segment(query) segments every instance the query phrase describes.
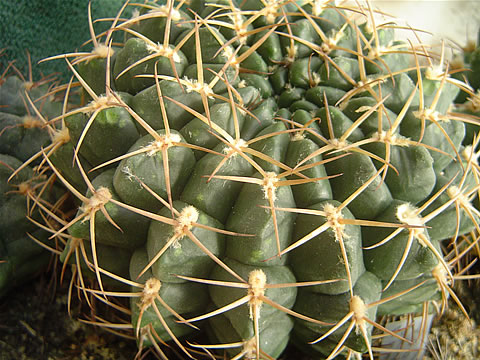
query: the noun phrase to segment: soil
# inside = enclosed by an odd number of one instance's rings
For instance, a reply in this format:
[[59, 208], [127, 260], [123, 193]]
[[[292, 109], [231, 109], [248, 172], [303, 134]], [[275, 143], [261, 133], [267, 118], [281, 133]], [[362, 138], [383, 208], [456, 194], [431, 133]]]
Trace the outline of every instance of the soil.
[[[86, 323], [80, 319], [89, 319], [89, 308], [73, 299], [70, 317], [67, 310], [69, 275], [59, 284], [59, 271], [49, 271], [18, 288], [12, 290], [0, 302], [0, 360], [134, 360], [137, 354], [137, 346], [134, 340], [121, 337], [106, 330]], [[422, 360], [472, 360], [480, 357], [480, 327], [476, 325], [480, 320], [480, 313], [475, 300], [480, 292], [478, 282], [465, 286], [459, 286], [456, 290], [470, 314], [470, 321], [463, 315], [457, 305], [451, 301], [443, 317], [435, 321], [429, 336], [428, 353]], [[300, 355], [296, 349], [290, 347], [281, 359], [314, 360], [311, 358]], [[147, 352], [138, 357], [144, 360], [158, 359], [152, 352]], [[177, 359], [177, 355], [165, 349], [168, 359]]]
[[0, 360], [68, 360], [72, 359], [87, 360], [132, 360], [137, 353], [136, 342], [122, 338], [101, 329], [76, 320], [85, 317], [83, 313], [85, 309], [77, 305], [73, 305], [70, 318], [67, 310], [68, 288], [69, 280], [67, 276], [62, 285], [55, 287], [59, 282], [55, 272], [51, 271], [18, 288], [11, 290], [6, 297], [0, 300]]
[[480, 284], [478, 279], [467, 284], [461, 283], [456, 284], [455, 290], [467, 312], [469, 317], [467, 318], [456, 303], [450, 299], [448, 307], [442, 317], [436, 319], [432, 327], [429, 337], [428, 347], [429, 353], [423, 360], [471, 360], [480, 358], [480, 317], [480, 304], [477, 299], [480, 299]]

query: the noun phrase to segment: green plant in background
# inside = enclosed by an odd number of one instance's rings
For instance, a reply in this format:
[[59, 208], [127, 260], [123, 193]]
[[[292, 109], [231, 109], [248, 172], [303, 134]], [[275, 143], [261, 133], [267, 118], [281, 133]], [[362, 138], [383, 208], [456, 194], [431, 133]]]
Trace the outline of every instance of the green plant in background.
[[51, 259], [51, 254], [43, 249], [39, 244], [35, 243], [32, 239], [48, 243], [48, 233], [44, 230], [40, 229], [26, 217], [38, 218], [33, 221], [39, 221], [38, 211], [29, 207], [27, 202], [29, 200], [29, 205], [33, 204], [31, 197], [35, 197], [34, 193], [44, 185], [44, 181], [34, 180], [32, 168], [25, 168], [10, 181], [8, 181], [14, 170], [22, 165], [21, 161], [9, 155], [0, 154], [0, 189], [1, 193], [0, 202], [0, 214], [2, 220], [0, 224], [1, 235], [0, 240], [0, 297], [5, 296], [10, 289], [22, 284], [43, 271]]
[[[73, 0], [69, 1], [53, 0], [22, 1], [15, 1], [1, 1], [0, 6], [0, 15], [4, 19], [0, 39], [0, 46], [6, 49], [6, 57], [0, 60], [0, 64], [7, 67], [7, 59], [15, 59], [17, 68], [24, 72], [28, 69], [29, 60], [25, 55], [25, 51], [29, 50], [34, 64], [49, 56], [73, 51], [77, 48], [81, 50], [90, 49], [91, 45], [81, 46], [90, 39], [88, 25], [87, 8], [90, 1], [84, 0]], [[117, 12], [124, 2], [120, 0], [97, 0], [92, 2], [93, 12], [96, 19], [107, 17]], [[34, 76], [39, 77], [41, 73], [46, 74], [58, 72], [61, 77], [68, 76], [68, 69], [62, 62], [42, 64], [34, 67]], [[103, 23], [95, 23], [94, 26], [98, 34], [109, 27]]]
[[466, 134], [464, 143], [467, 145], [472, 143], [473, 138], [478, 131], [478, 125], [480, 117], [480, 80], [479, 76], [480, 72], [480, 49], [478, 46], [478, 38], [477, 41], [471, 41], [461, 50], [463, 50], [461, 54], [457, 54], [452, 63], [455, 72], [454, 76], [469, 85], [469, 88], [459, 94], [456, 99], [456, 111], [469, 115], [469, 119], [466, 128], [467, 133]]
[[[59, 224], [50, 231], [64, 247], [61, 258], [65, 265], [73, 264], [76, 286], [90, 305], [95, 300], [105, 302], [126, 318], [124, 324], [110, 323], [100, 313], [92, 320], [102, 326], [134, 330], [140, 349], [151, 346], [165, 358], [161, 345], [172, 340], [187, 355], [225, 350], [231, 358], [263, 359], [278, 358], [289, 343], [318, 357], [357, 356], [366, 352], [373, 360], [372, 329], [409, 341], [382, 326], [378, 317], [431, 311], [433, 301], [444, 306], [462, 257], [477, 244], [462, 236], [478, 228], [478, 212], [470, 202], [478, 190], [476, 161], [463, 146], [466, 119], [450, 111], [462, 85], [423, 50], [395, 40], [391, 24], [376, 24], [371, 7], [338, 7], [331, 1], [212, 1], [194, 0], [187, 5], [170, 1], [163, 5], [149, 2], [139, 6], [134, 19], [122, 21], [119, 13], [105, 39], [95, 39], [93, 53], [73, 53], [63, 56], [77, 81], [67, 87], [66, 104], [73, 84], [81, 87], [84, 101], [80, 106], [64, 106], [63, 113], [49, 122], [66, 136], [53, 139], [48, 151], [37, 153], [44, 159], [39, 171], [51, 171], [77, 199], [76, 215], [62, 218], [53, 207], [45, 213]], [[110, 45], [113, 33], [125, 36], [124, 44]], [[129, 308], [118, 305], [121, 298], [130, 298]], [[447, 245], [459, 250], [443, 254]], [[420, 58], [429, 59], [426, 66], [419, 64]]]
[[[0, 247], [0, 297], [4, 296], [10, 289], [27, 281], [34, 275], [41, 273], [51, 259], [51, 255], [38, 244], [49, 243], [47, 230], [39, 228], [38, 224], [47, 221], [41, 209], [43, 207], [59, 209], [61, 192], [53, 183], [53, 179], [40, 172], [34, 173], [32, 166], [40, 163], [41, 158], [38, 154], [43, 146], [48, 146], [50, 142], [47, 121], [60, 115], [62, 106], [51, 91], [55, 84], [52, 78], [46, 78], [33, 82], [31, 71], [27, 80], [11, 63], [3, 70], [0, 80]], [[42, 195], [42, 203], [37, 203], [36, 199]]]
[[[468, 84], [476, 91], [480, 86], [480, 79], [478, 79], [478, 72], [480, 64], [479, 59], [478, 45], [480, 32], [476, 40], [471, 40], [463, 47], [461, 47], [462, 53], [455, 56], [452, 62], [452, 66], [456, 71], [454, 76]], [[456, 103], [464, 103], [468, 95], [465, 91], [458, 95]]]

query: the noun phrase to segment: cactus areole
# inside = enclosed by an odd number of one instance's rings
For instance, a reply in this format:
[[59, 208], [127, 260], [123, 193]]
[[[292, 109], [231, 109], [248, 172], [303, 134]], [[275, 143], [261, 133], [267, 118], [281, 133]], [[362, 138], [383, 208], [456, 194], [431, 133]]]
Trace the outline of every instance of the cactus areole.
[[[53, 57], [67, 62], [74, 78], [66, 94], [82, 89], [82, 103], [64, 107], [63, 114], [52, 121], [70, 135], [43, 154], [42, 168], [49, 168], [77, 199], [76, 215], [55, 220], [61, 223], [52, 233], [63, 241], [62, 262], [75, 265], [76, 283], [82, 297], [112, 305], [142, 348], [152, 347], [161, 354], [167, 342], [188, 357], [217, 353], [235, 359], [278, 359], [287, 346], [295, 346], [319, 358], [352, 357], [364, 353], [374, 359], [373, 331], [388, 334], [378, 315], [399, 315], [432, 310], [431, 302], [446, 300], [456, 271], [441, 246], [449, 241], [460, 246], [461, 236], [474, 230], [479, 220], [472, 201], [478, 189], [478, 166], [473, 156], [462, 158], [465, 129], [463, 118], [451, 112], [454, 99], [465, 85], [450, 77], [446, 67], [423, 48], [395, 40], [392, 23], [378, 24], [369, 3], [359, 7], [339, 6], [333, 1], [192, 0], [188, 3], [169, 1], [164, 5], [147, 2], [137, 6], [132, 19], [116, 16], [108, 33], [91, 38], [102, 53], [76, 53]], [[111, 43], [112, 33], [123, 34], [124, 43]], [[118, 330], [118, 324], [102, 323]]]

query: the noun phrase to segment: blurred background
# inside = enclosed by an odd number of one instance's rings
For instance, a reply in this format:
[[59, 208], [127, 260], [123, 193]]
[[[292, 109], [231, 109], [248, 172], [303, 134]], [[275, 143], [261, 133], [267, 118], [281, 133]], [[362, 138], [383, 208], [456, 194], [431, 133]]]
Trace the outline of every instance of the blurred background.
[[[422, 43], [438, 46], [441, 44], [442, 38], [450, 50], [445, 53], [450, 57], [455, 48], [457, 52], [459, 46], [465, 47], [469, 41], [477, 41], [477, 35], [480, 24], [480, 0], [446, 0], [442, 1], [430, 0], [373, 0], [371, 2], [373, 7], [391, 15], [397, 18], [396, 23], [401, 26], [408, 25], [414, 28], [421, 29], [430, 32], [431, 34], [417, 32], [421, 39]], [[414, 42], [415, 36], [409, 31], [405, 30], [403, 31], [399, 30], [399, 36], [405, 38], [409, 38]], [[383, 16], [386, 21], [392, 17]]]
[[[33, 64], [46, 57], [73, 51], [90, 38], [88, 29], [87, 12], [89, 0], [18, 0], [12, 1], [0, 0], [0, 15], [2, 19], [2, 31], [0, 31], [0, 50], [6, 48], [0, 60], [0, 69], [14, 59], [16, 67], [24, 74], [28, 73], [26, 50], [30, 52]], [[378, 16], [380, 21], [391, 21], [393, 16], [399, 19], [394, 21], [401, 26], [408, 25], [431, 32], [434, 36], [417, 31], [423, 43], [439, 45], [444, 38], [447, 46], [446, 55], [451, 58], [452, 54], [460, 51], [460, 47], [466, 46], [468, 41], [476, 41], [478, 29], [480, 25], [480, 0], [371, 0], [373, 8], [391, 16]], [[92, 0], [92, 18], [97, 19], [116, 14], [125, 0]], [[38, 80], [42, 73], [63, 72], [67, 70], [65, 61], [57, 60], [35, 66], [34, 79]], [[414, 43], [418, 43], [411, 31], [400, 31], [400, 36], [411, 39]], [[106, 29], [109, 24], [96, 22], [94, 26], [97, 34]], [[347, 2], [351, 4], [364, 3], [364, 0], [323, 0], [339, 3]], [[131, 12], [127, 10], [123, 15], [130, 18]], [[81, 49], [88, 52], [89, 45]]]

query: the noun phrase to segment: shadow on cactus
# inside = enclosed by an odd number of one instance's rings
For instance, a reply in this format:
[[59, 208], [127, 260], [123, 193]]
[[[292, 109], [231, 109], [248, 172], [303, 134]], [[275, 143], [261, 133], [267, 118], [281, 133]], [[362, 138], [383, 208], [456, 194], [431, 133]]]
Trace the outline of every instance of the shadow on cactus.
[[[461, 305], [452, 288], [455, 279], [463, 279], [462, 259], [478, 255], [477, 238], [469, 235], [478, 230], [479, 214], [475, 204], [479, 186], [476, 153], [477, 137], [464, 145], [466, 117], [452, 111], [453, 101], [468, 85], [450, 77], [441, 57], [437, 60], [422, 47], [396, 41], [392, 23], [378, 24], [369, 3], [364, 7], [337, 6], [333, 1], [302, 2], [212, 1], [193, 0], [188, 4], [169, 1], [164, 5], [145, 2], [128, 21], [117, 14], [109, 31], [98, 37], [91, 31], [96, 50], [91, 54], [78, 53], [55, 56], [49, 60], [64, 58], [72, 72], [62, 113], [49, 122], [64, 136], [52, 136], [52, 143], [35, 156], [43, 159], [39, 171], [53, 173], [77, 199], [76, 215], [62, 218], [53, 208], [48, 212], [60, 225], [50, 231], [65, 244], [61, 257], [65, 268], [71, 264], [75, 274], [73, 285], [94, 311], [96, 301], [109, 305], [117, 314], [109, 319], [99, 312], [86, 321], [137, 339], [140, 354], [148, 347], [162, 359], [169, 344], [175, 344], [181, 356], [277, 359], [288, 345], [322, 358], [360, 358], [363, 352], [372, 360], [375, 352], [390, 351], [376, 346], [373, 331], [410, 343], [408, 339], [384, 326], [383, 317], [426, 313], [437, 304], [441, 313], [450, 295]], [[78, 107], [70, 105], [69, 96], [79, 88], [83, 101]], [[124, 34], [124, 44], [112, 44], [112, 33]]]
[[50, 145], [50, 132], [54, 129], [48, 120], [60, 115], [62, 106], [53, 90], [57, 85], [54, 78], [50, 76], [44, 77], [37, 81], [33, 80], [31, 64], [28, 76], [24, 76], [15, 66], [15, 62], [11, 61], [0, 73], [0, 245], [0, 297], [4, 297], [13, 288], [22, 284], [43, 272], [47, 265], [53, 264], [51, 253], [43, 250], [42, 246], [57, 253], [55, 242], [48, 239], [49, 229], [56, 225], [56, 220], [49, 215], [54, 210], [58, 216], [65, 216], [62, 212], [66, 199], [65, 192], [55, 181], [50, 172], [46, 172], [41, 169], [41, 147]]

